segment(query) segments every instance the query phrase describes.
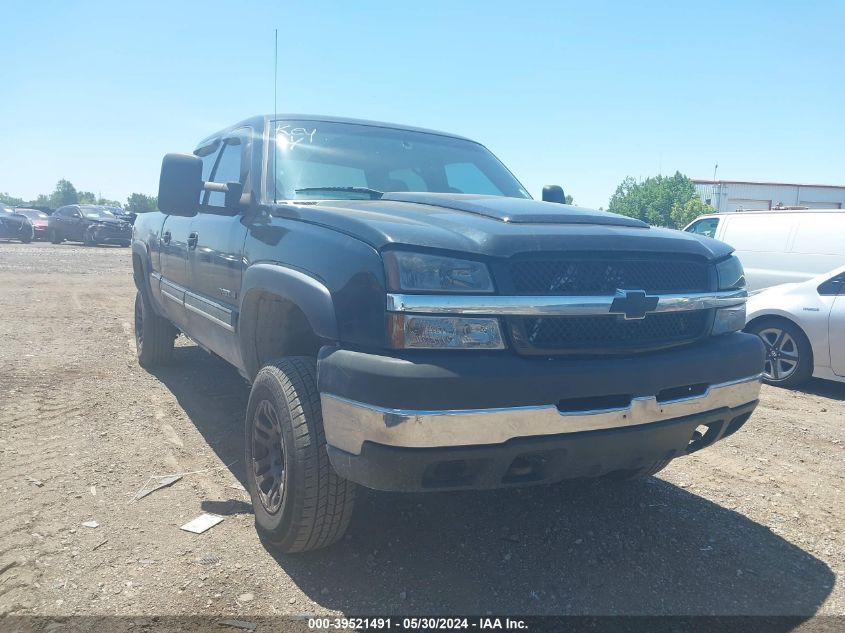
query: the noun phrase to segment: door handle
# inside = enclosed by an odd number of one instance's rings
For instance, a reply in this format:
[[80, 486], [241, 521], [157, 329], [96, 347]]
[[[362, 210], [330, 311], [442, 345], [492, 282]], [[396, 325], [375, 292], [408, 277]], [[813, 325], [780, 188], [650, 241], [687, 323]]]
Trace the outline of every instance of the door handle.
[[166, 231], [162, 236], [162, 240], [165, 244], [169, 244], [171, 240], [171, 235], [170, 231]]
[[192, 250], [196, 248], [198, 243], [198, 234], [195, 232], [191, 232], [187, 239], [187, 244], [189, 249]]

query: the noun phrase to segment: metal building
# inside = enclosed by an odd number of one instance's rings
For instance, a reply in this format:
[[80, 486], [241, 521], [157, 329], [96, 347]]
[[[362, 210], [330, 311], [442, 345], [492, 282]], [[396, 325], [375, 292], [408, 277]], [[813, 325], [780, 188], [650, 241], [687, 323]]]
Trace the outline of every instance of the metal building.
[[704, 202], [711, 205], [719, 212], [728, 212], [752, 209], [769, 209], [781, 206], [798, 206], [810, 208], [839, 209], [845, 207], [845, 186], [821, 185], [787, 183], [714, 180], [697, 180], [693, 180], [698, 194]]

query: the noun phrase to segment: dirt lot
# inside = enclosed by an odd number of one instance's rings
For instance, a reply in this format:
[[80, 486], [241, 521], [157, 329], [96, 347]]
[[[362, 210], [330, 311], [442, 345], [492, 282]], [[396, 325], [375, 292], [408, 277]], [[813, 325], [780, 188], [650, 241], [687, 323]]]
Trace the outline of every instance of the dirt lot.
[[[128, 248], [0, 244], [0, 614], [264, 614], [301, 613], [738, 614], [845, 614], [845, 545], [843, 435], [845, 427], [845, 385], [813, 381], [803, 392], [764, 388], [761, 407], [743, 431], [712, 448], [674, 463], [657, 478], [632, 484], [574, 484], [504, 492], [412, 495], [362, 493], [347, 539], [327, 550], [287, 557], [264, 549], [253, 530], [250, 501], [238, 483], [243, 480], [241, 425], [249, 389], [236, 372], [181, 338], [173, 366], [150, 374], [135, 362], [131, 320], [133, 292]], [[205, 470], [141, 500], [130, 501], [150, 475]], [[227, 515], [222, 523], [200, 536], [181, 531], [178, 527], [204, 510]], [[97, 528], [82, 527], [89, 520], [100, 522]]]

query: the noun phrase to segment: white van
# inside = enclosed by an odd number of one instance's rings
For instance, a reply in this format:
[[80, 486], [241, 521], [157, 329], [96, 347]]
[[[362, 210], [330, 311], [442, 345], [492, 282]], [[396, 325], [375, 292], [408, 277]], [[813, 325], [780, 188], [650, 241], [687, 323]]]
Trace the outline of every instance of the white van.
[[755, 290], [783, 283], [801, 282], [845, 264], [845, 210], [779, 210], [741, 211], [700, 216], [683, 230], [723, 241], [733, 246], [744, 267], [749, 289]]

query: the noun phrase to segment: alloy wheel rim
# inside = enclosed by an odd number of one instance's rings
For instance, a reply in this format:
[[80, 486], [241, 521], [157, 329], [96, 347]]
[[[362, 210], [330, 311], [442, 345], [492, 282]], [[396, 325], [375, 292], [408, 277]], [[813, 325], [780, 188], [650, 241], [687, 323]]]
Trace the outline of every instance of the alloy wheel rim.
[[252, 426], [252, 470], [258, 496], [266, 511], [271, 514], [277, 513], [282, 506], [285, 489], [285, 454], [279, 417], [273, 404], [266, 399], [259, 403], [254, 414]]
[[764, 372], [765, 377], [773, 381], [782, 381], [787, 379], [796, 372], [799, 362], [799, 353], [797, 343], [784, 329], [772, 327], [760, 331], [759, 336], [763, 342], [766, 349]]

